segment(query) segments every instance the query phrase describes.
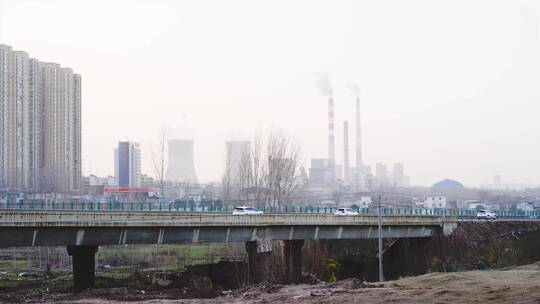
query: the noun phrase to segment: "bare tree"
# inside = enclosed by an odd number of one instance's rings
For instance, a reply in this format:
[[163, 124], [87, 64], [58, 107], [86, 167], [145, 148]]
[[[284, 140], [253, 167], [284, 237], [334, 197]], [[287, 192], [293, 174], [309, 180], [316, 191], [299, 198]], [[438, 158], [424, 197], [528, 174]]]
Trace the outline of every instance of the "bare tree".
[[222, 178], [223, 194], [227, 195], [227, 199], [244, 200], [248, 199], [253, 183], [253, 163], [251, 160], [251, 146], [242, 144], [227, 144], [225, 170]]
[[237, 199], [250, 201], [260, 208], [268, 206], [277, 207], [288, 201], [298, 188], [297, 180], [299, 172], [300, 155], [299, 149], [281, 132], [271, 134], [265, 141], [260, 133], [256, 135], [248, 151], [243, 151], [241, 157], [235, 165], [228, 156], [226, 162], [225, 171], [223, 177], [222, 184], [224, 191], [222, 196], [229, 198], [235, 194]]
[[159, 139], [157, 149], [152, 151], [152, 158], [154, 170], [155, 175], [157, 180], [161, 198], [163, 198], [165, 194], [165, 176], [167, 169], [167, 151], [166, 132], [164, 128], [159, 132]]
[[224, 172], [222, 178], [222, 197], [225, 201], [229, 201], [231, 198], [231, 182], [232, 178], [230, 152], [230, 147], [228, 146], [225, 148], [227, 149], [226, 154], [225, 167]]
[[239, 168], [240, 181], [241, 199], [246, 199], [253, 202], [258, 207], [264, 207], [265, 203], [266, 183], [266, 167], [263, 157], [263, 138], [258, 132], [254, 137], [249, 150], [245, 151], [242, 156]]
[[253, 181], [253, 172], [251, 156], [251, 150], [242, 151], [240, 159], [240, 163], [238, 165], [238, 195], [240, 200], [245, 200], [249, 198], [249, 193], [251, 189]]
[[299, 186], [297, 182], [300, 159], [300, 149], [290, 141], [281, 131], [270, 135], [267, 141], [267, 149], [268, 165], [267, 184], [268, 192], [270, 196], [270, 204], [274, 207], [279, 207], [283, 204], [288, 202], [290, 197], [298, 190]]
[[263, 139], [261, 134], [255, 134], [252, 147], [250, 153], [252, 165], [252, 188], [254, 192], [254, 200], [258, 208], [264, 207], [266, 203], [266, 196], [267, 192], [266, 183], [267, 167], [266, 169], [265, 162], [263, 152]]

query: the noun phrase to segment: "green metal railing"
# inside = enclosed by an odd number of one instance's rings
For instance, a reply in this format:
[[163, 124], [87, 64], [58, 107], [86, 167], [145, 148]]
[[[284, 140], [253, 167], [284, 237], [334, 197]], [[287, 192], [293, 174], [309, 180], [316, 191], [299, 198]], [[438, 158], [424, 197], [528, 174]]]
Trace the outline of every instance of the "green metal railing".
[[[25, 200], [27, 201], [9, 202], [0, 202], [0, 209], [17, 210], [69, 210], [92, 211], [152, 211], [197, 212], [230, 212], [234, 209], [235, 205], [230, 203], [214, 201], [204, 201], [199, 203], [191, 202], [157, 202], [148, 200], [136, 202], [94, 201], [68, 200]], [[442, 216], [461, 217], [465, 218], [470, 217], [476, 217], [477, 211], [473, 209], [436, 209], [414, 208], [404, 208], [382, 207], [380, 213], [384, 216]], [[260, 210], [266, 213], [296, 213], [319, 214], [333, 214], [337, 209], [336, 207], [322, 206], [303, 206], [285, 205], [279, 207], [267, 206]], [[496, 216], [500, 218], [540, 218], [540, 211], [528, 211], [514, 210], [512, 211], [495, 211]], [[362, 215], [377, 214], [377, 208], [369, 208], [353, 207], [352, 209]]]

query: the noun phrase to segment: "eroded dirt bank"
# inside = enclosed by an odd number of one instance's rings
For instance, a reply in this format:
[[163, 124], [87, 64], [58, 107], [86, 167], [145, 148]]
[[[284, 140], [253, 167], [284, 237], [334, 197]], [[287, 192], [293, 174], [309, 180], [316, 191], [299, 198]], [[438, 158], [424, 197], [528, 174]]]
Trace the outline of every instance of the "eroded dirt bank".
[[[302, 284], [289, 286], [264, 284], [236, 290], [221, 292], [219, 296], [209, 299], [184, 299], [197, 295], [192, 291], [173, 289], [160, 291], [160, 293], [151, 295], [141, 290], [109, 289], [91, 290], [78, 295], [62, 294], [31, 297], [24, 299], [28, 303], [67, 303], [90, 304], [149, 303], [178, 304], [257, 303], [294, 303], [298, 304], [309, 303], [489, 303], [540, 303], [540, 262], [535, 264], [498, 270], [472, 271], [457, 273], [435, 273], [388, 282], [383, 285], [363, 283], [358, 279], [340, 281], [336, 283]], [[200, 291], [202, 297], [211, 295]]]

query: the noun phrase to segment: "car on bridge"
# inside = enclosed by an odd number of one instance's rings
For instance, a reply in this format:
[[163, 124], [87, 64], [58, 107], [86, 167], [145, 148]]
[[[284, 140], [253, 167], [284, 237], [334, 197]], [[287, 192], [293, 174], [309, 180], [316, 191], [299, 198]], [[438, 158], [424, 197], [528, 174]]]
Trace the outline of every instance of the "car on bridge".
[[479, 210], [477, 213], [477, 219], [488, 219], [495, 220], [497, 216], [496, 215], [494, 212], [486, 210]]
[[235, 207], [232, 213], [234, 215], [257, 215], [264, 214], [264, 213], [256, 208], [249, 206], [237, 206], [239, 207]]
[[338, 208], [334, 213], [334, 215], [341, 216], [354, 216], [359, 215], [359, 212], [355, 211], [351, 208]]

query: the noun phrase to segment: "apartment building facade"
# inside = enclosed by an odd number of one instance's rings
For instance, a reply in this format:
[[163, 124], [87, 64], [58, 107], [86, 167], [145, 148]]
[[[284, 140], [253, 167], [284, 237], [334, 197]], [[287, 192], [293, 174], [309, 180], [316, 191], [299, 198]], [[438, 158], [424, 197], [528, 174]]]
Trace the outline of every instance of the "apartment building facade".
[[126, 141], [120, 141], [115, 151], [115, 182], [118, 187], [137, 188], [141, 187], [141, 153], [139, 144], [137, 143]]
[[81, 77], [68, 68], [62, 68], [59, 64], [41, 62], [32, 58], [25, 52], [17, 51], [6, 45], [0, 45], [0, 189], [6, 190], [65, 193], [77, 193], [81, 186]]

